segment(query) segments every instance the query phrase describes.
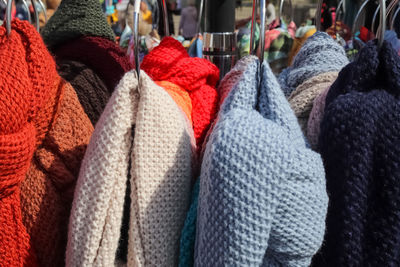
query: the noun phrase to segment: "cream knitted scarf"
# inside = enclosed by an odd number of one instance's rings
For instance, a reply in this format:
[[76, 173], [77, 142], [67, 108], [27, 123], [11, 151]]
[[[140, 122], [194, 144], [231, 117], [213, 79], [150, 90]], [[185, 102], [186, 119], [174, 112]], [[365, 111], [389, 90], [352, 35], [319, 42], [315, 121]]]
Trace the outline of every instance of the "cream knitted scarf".
[[[140, 77], [140, 91], [138, 91], [138, 80], [135, 72], [131, 71], [126, 74], [118, 85], [96, 127], [83, 161], [75, 194], [70, 220], [68, 244], [66, 258], [67, 266], [114, 266], [120, 233], [129, 163], [131, 160], [131, 203], [129, 233], [128, 266], [177, 266], [180, 232], [182, 228], [190, 199], [190, 187], [192, 176], [192, 164], [194, 152], [194, 142], [193, 133], [183, 113], [166, 91], [157, 85], [142, 71]], [[134, 128], [134, 137], [131, 135]]]

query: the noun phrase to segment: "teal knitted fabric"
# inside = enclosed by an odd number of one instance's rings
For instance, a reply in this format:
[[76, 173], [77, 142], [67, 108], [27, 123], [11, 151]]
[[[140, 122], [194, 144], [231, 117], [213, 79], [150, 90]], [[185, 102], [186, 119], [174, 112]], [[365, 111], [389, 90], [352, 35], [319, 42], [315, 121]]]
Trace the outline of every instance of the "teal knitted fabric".
[[196, 231], [197, 209], [198, 205], [199, 183], [199, 179], [197, 179], [192, 192], [192, 196], [191, 205], [186, 218], [183, 230], [182, 231], [180, 244], [179, 267], [189, 267], [193, 266], [194, 261], [194, 257], [195, 237]]
[[106, 19], [101, 7], [99, 0], [63, 0], [54, 14], [50, 19], [41, 32], [41, 34], [47, 46], [50, 47], [56, 46], [70, 40], [83, 36], [88, 36], [103, 37], [112, 41], [116, 40], [114, 34]]
[[318, 154], [307, 148], [297, 120], [267, 63], [263, 63], [260, 71], [260, 64], [256, 58], [250, 65], [225, 100], [219, 114], [219, 118], [207, 144], [201, 168], [199, 200], [198, 205], [195, 253], [195, 266], [309, 266], [312, 257], [318, 250], [322, 243], [325, 229], [325, 220], [328, 201], [325, 185], [325, 174], [321, 158]]

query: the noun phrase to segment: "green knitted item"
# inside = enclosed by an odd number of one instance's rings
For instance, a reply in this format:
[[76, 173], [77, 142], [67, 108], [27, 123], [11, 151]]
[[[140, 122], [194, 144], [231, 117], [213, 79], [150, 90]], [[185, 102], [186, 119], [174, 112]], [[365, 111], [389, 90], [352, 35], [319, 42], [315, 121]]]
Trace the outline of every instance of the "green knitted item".
[[111, 28], [107, 22], [106, 18], [102, 10], [99, 0], [63, 0], [57, 10], [43, 29], [41, 33], [46, 45], [51, 48], [70, 40], [83, 36], [90, 36], [103, 37], [115, 41], [115, 36]]

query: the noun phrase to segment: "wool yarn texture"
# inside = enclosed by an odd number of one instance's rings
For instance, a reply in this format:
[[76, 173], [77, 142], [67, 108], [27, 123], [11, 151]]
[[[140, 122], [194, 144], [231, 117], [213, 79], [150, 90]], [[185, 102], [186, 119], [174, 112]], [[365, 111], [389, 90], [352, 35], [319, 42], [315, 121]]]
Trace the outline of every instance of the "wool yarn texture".
[[[196, 228], [198, 201], [199, 187], [199, 179], [196, 179], [192, 192], [192, 198], [190, 208], [187, 213], [185, 223], [181, 233], [179, 256], [179, 266], [184, 267], [189, 267], [194, 265], [194, 253]], [[246, 69], [248, 64], [254, 61], [255, 56], [246, 56], [239, 60], [231, 70], [224, 77], [219, 84], [218, 89], [220, 96], [219, 106], [221, 106], [224, 100], [227, 96], [232, 88], [239, 80], [243, 73]], [[218, 116], [213, 122], [206, 136], [203, 146], [201, 157], [204, 153], [204, 150], [208, 141], [209, 137], [213, 130], [218, 119]]]
[[[77, 92], [81, 103], [94, 125], [96, 124], [111, 94], [124, 74], [134, 68], [125, 52], [117, 45], [111, 41], [101, 37], [92, 37], [84, 36], [65, 43], [51, 50], [55, 55], [60, 74], [64, 78], [71, 83]], [[83, 68], [83, 66], [76, 66], [76, 62], [83, 64], [88, 68]], [[104, 81], [106, 88], [102, 85]]]
[[149, 54], [145, 56], [141, 64], [141, 68], [155, 81], [168, 81], [180, 86], [189, 92], [192, 102], [192, 113], [193, 127], [198, 149], [201, 148], [204, 138], [211, 123], [216, 116], [218, 103], [218, 94], [215, 88], [219, 78], [219, 71], [217, 67], [205, 59], [199, 58], [190, 58], [182, 44], [170, 37], [165, 37], [157, 47], [152, 50]]
[[75, 186], [78, 177], [80, 166], [93, 130], [93, 126], [84, 111], [73, 88], [69, 84], [58, 77], [56, 95], [60, 98], [56, 101], [49, 102], [46, 109], [41, 109], [38, 116], [51, 118], [54, 107], [58, 109], [56, 118], [46, 132], [46, 136], [36, 150], [29, 170], [21, 186], [21, 198], [23, 221], [31, 238], [40, 266], [64, 266], [68, 232], [68, 223]]
[[307, 127], [310, 113], [313, 107], [314, 99], [325, 89], [331, 85], [337, 78], [338, 72], [327, 72], [315, 76], [307, 80], [298, 86], [296, 90], [292, 92], [288, 100], [298, 120], [300, 126], [305, 136], [308, 137], [307, 131]]
[[318, 154], [307, 148], [296, 118], [281, 90], [277, 81], [267, 63], [260, 64], [256, 58], [248, 67], [239, 81], [233, 88], [224, 102], [219, 113], [219, 118], [207, 144], [201, 170], [197, 222], [195, 253], [195, 266], [309, 266], [312, 257], [321, 245], [325, 228], [325, 218], [328, 200], [325, 187], [325, 176], [322, 161]]
[[349, 61], [346, 55], [344, 48], [341, 46], [327, 34], [322, 32], [317, 32], [306, 41], [294, 59], [293, 64], [282, 72], [279, 76], [279, 83], [286, 97], [289, 97], [292, 92], [301, 84], [308, 79], [319, 74], [329, 72], [339, 72], [343, 67], [349, 63]]
[[87, 0], [83, 1], [79, 0], [62, 0], [56, 11], [44, 27], [41, 32], [43, 39], [48, 47], [52, 48], [71, 40], [84, 36], [102, 37], [111, 41], [115, 41], [115, 36], [102, 10], [101, 3], [97, 0]]
[[57, 67], [59, 75], [69, 82], [73, 87], [77, 94], [80, 102], [86, 113], [93, 125], [96, 124], [108, 101], [112, 93], [108, 89], [106, 85], [100, 77], [94, 70], [83, 63], [73, 60], [59, 60], [57, 63]]
[[318, 146], [318, 142], [320, 133], [320, 125], [323, 118], [325, 106], [325, 101], [328, 91], [329, 93], [330, 86], [324, 89], [316, 98], [315, 98], [312, 109], [310, 113], [308, 122], [307, 127], [307, 141], [308, 139], [310, 145], [313, 150], [317, 151], [319, 150]]
[[193, 158], [195, 147], [195, 139], [187, 118], [165, 89], [158, 86], [150, 79], [144, 71], [140, 71], [140, 83], [134, 71], [127, 72], [114, 92], [96, 127], [83, 161], [75, 194], [70, 220], [67, 253], [67, 266], [113, 266], [116, 261], [116, 257], [123, 214], [124, 199], [130, 163], [130, 178], [131, 196], [127, 266], [177, 266], [180, 234], [185, 218], [185, 214], [189, 206]]
[[384, 41], [382, 47], [378, 46], [376, 41], [371, 41], [361, 49], [356, 59], [342, 70], [327, 94], [325, 111], [321, 126], [319, 146], [327, 174], [327, 188], [330, 199], [324, 245], [315, 260], [315, 266], [400, 266], [400, 160], [398, 156], [400, 152], [400, 59], [390, 43]]
[[[5, 198], [1, 200], [9, 208], [2, 211], [1, 223], [8, 223], [1, 227], [2, 231], [0, 235], [7, 234], [0, 238], [0, 265], [9, 266], [56, 266], [63, 261], [65, 249], [62, 239], [67, 239], [62, 230], [66, 225], [69, 207], [67, 193], [73, 191], [74, 177], [70, 174], [80, 168], [79, 153], [74, 153], [75, 146], [69, 144], [75, 142], [84, 147], [88, 141], [93, 127], [82, 109], [72, 88], [58, 76], [54, 61], [36, 30], [28, 23], [17, 20], [12, 22], [12, 33], [8, 37], [4, 28], [0, 28], [1, 43], [0, 56], [2, 71], [6, 75], [3, 79], [0, 98], [2, 98], [0, 108], [4, 115], [0, 117], [7, 120], [0, 124], [1, 144], [6, 146], [0, 150], [3, 158], [12, 161], [0, 167], [0, 173], [4, 182], [0, 191]], [[72, 171], [67, 173], [62, 164], [68, 165]], [[83, 132], [88, 129], [81, 137], [77, 132]], [[65, 110], [74, 108], [71, 112]]]

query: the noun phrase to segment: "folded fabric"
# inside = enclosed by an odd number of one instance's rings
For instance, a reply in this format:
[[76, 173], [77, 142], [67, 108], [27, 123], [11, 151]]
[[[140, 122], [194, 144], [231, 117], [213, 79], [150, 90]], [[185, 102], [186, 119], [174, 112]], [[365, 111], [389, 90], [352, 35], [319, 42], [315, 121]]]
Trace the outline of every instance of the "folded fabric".
[[288, 100], [297, 118], [301, 128], [305, 136], [308, 137], [307, 128], [310, 113], [313, 107], [314, 100], [323, 90], [331, 85], [337, 78], [338, 72], [327, 72], [315, 76], [305, 81], [300, 85], [298, 86], [296, 90], [292, 92]]
[[90, 37], [84, 36], [64, 43], [51, 50], [55, 55], [61, 76], [71, 83], [74, 88], [77, 92], [80, 101], [86, 112], [90, 117], [91, 121], [95, 125], [107, 102], [114, 89], [124, 74], [134, 67], [130, 62], [124, 51], [111, 41], [100, 37]]
[[219, 113], [219, 118], [207, 144], [201, 170], [195, 253], [195, 266], [309, 266], [312, 257], [317, 251], [322, 243], [325, 226], [325, 218], [328, 200], [325, 188], [324, 168], [320, 156], [307, 148], [301, 131], [296, 119], [275, 78], [268, 65], [264, 62], [260, 68], [259, 60], [254, 60], [247, 68], [240, 80], [234, 87], [224, 102]]
[[115, 262], [123, 213], [124, 200], [128, 173], [130, 168], [131, 205], [130, 212], [128, 258], [127, 266], [177, 266], [178, 260], [179, 240], [190, 198], [190, 187], [192, 179], [192, 168], [195, 143], [192, 130], [187, 118], [167, 92], [152, 81], [144, 71], [140, 71], [140, 88], [135, 72], [131, 71], [126, 74], [118, 85], [98, 123], [83, 161], [75, 194], [70, 221], [67, 254], [67, 266], [113, 266]]
[[330, 88], [330, 86], [329, 86], [323, 90], [314, 100], [312, 109], [310, 113], [308, 122], [307, 127], [307, 139], [312, 149], [316, 151], [319, 151], [318, 144], [320, 132], [320, 125], [323, 118], [325, 107], [325, 102], [326, 96]]
[[101, 3], [97, 0], [87, 0], [83, 1], [79, 0], [63, 0], [55, 12], [41, 32], [41, 34], [47, 46], [51, 48], [82, 36], [91, 36], [102, 37], [111, 41], [115, 41], [115, 36], [102, 10]]
[[382, 47], [378, 47], [377, 42], [372, 40], [361, 50], [355, 62], [351, 63], [342, 70], [327, 94], [324, 118], [321, 124], [320, 148], [327, 174], [327, 188], [330, 198], [324, 244], [315, 261], [315, 266], [397, 266], [400, 262], [400, 161], [400, 105], [398, 100], [400, 95], [400, 59], [390, 44], [385, 41]]
[[294, 59], [293, 64], [282, 72], [279, 77], [279, 82], [284, 92], [287, 97], [302, 83], [306, 80], [316, 75], [327, 72], [336, 71], [340, 71], [349, 62], [346, 56], [344, 49], [338, 44], [328, 35], [322, 32], [317, 32], [307, 40]]
[[76, 95], [70, 86], [58, 76], [54, 61], [36, 30], [27, 22], [16, 20], [12, 22], [12, 32], [8, 37], [4, 27], [0, 28], [0, 65], [3, 69], [0, 73], [5, 75], [2, 79], [0, 94], [1, 101], [0, 108], [3, 112], [0, 116], [0, 161], [1, 191], [0, 250], [0, 265], [9, 266], [62, 266], [64, 260], [67, 221], [76, 174], [93, 128], [79, 103]]
[[[180, 247], [179, 266], [184, 267], [188, 267], [193, 266], [194, 262], [194, 257], [195, 237], [196, 231], [197, 211], [198, 205], [199, 183], [199, 179], [197, 179], [192, 192], [192, 196], [191, 205], [186, 217], [185, 223], [182, 231], [180, 243]], [[220, 83], [218, 89], [220, 96], [219, 107], [223, 102], [227, 96], [232, 88], [239, 80], [243, 74], [247, 67], [247, 65], [254, 61], [254, 56], [249, 56], [243, 58], [237, 62], [232, 70], [226, 74]], [[200, 156], [201, 158], [203, 153], [204, 155], [204, 150], [209, 137], [213, 130], [218, 119], [217, 117], [213, 122], [207, 134], [203, 145], [203, 149]], [[200, 157], [200, 163], [202, 161]]]
[[198, 148], [201, 148], [203, 141], [211, 122], [216, 116], [218, 100], [218, 94], [215, 87], [219, 79], [219, 71], [217, 67], [205, 59], [199, 58], [191, 58], [181, 44], [176, 40], [170, 37], [166, 37], [161, 41], [160, 45], [153, 49], [149, 54], [145, 56], [141, 64], [141, 68], [155, 81], [168, 81], [180, 86], [189, 92], [192, 102], [192, 116], [194, 132]]

